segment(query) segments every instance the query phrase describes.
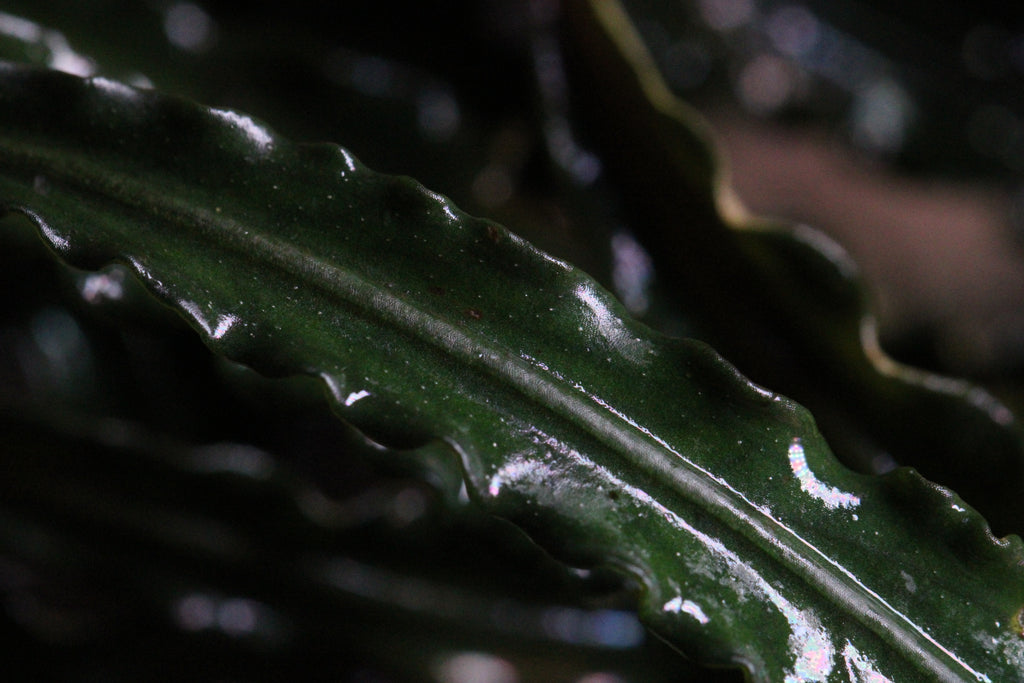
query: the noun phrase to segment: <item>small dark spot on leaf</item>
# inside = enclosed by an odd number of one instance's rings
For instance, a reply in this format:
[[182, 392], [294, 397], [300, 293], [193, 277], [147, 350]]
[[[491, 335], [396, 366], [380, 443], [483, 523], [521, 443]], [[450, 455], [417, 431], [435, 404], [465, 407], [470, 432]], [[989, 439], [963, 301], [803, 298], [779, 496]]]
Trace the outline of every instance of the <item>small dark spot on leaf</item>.
[[482, 317], [482, 313], [478, 309], [472, 308], [468, 308], [465, 312], [466, 315], [475, 320], [480, 320]]
[[612, 490], [607, 492], [607, 495], [609, 499], [613, 501], [617, 501], [619, 499], [619, 495], [617, 491]]
[[498, 227], [494, 225], [487, 225], [487, 235], [493, 242], [498, 243], [501, 238], [501, 233]]
[[429, 293], [438, 296], [443, 296], [446, 294], [446, 290], [444, 288], [437, 286], [429, 286], [428, 289]]

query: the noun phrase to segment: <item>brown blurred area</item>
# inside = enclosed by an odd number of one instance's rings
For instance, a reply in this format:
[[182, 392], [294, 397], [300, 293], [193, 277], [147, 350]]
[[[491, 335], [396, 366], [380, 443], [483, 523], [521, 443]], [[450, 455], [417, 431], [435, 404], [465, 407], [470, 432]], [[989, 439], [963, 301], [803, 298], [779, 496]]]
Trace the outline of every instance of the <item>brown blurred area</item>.
[[852, 254], [860, 269], [887, 351], [912, 364], [991, 383], [1024, 376], [1024, 45], [1024, 13], [1018, 5], [985, 0], [977, 2], [891, 3], [880, 0], [687, 0], [681, 3], [627, 0], [629, 11], [669, 86], [708, 118], [731, 168], [732, 183], [753, 212], [806, 223], [832, 236]]
[[816, 130], [778, 126], [727, 108], [706, 110], [729, 161], [732, 181], [740, 196], [754, 212], [807, 223], [829, 234], [849, 251], [861, 269], [873, 312], [878, 316], [883, 338], [897, 345], [901, 339], [928, 337], [936, 360], [949, 371], [983, 377], [1006, 367], [1018, 367], [1024, 360], [1024, 243], [1014, 236], [1014, 199], [1010, 192], [990, 183], [915, 178], [874, 160]]

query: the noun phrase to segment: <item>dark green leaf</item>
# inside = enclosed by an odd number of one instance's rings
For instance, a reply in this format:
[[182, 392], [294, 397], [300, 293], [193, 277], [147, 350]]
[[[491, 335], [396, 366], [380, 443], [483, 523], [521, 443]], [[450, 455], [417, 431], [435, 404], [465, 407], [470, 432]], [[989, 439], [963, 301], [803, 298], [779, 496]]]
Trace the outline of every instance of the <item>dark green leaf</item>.
[[811, 228], [751, 216], [733, 195], [706, 122], [671, 94], [627, 16], [616, 2], [569, 1], [565, 33], [575, 67], [572, 71], [583, 124], [593, 136], [615, 180], [629, 202], [638, 233], [675, 298], [703, 324], [704, 338], [749, 376], [809, 407], [838, 455], [859, 471], [884, 471], [896, 463], [915, 467], [929, 478], [955, 489], [999, 530], [1019, 532], [1024, 524], [1024, 431], [1007, 408], [980, 387], [899, 365], [882, 352], [857, 269], [841, 247]]
[[472, 218], [409, 179], [375, 174], [338, 147], [294, 145], [243, 114], [211, 109], [107, 81], [6, 66], [0, 72], [0, 202], [29, 216], [56, 251], [75, 265], [94, 268], [114, 260], [128, 265], [158, 296], [184, 314], [214, 350], [266, 372], [319, 375], [343, 417], [385, 443], [410, 446], [444, 442], [462, 466], [469, 494], [486, 508], [521, 525], [561, 557], [573, 562], [615, 565], [641, 581], [640, 616], [650, 627], [702, 661], [744, 665], [757, 680], [1009, 680], [1024, 672], [1020, 611], [1024, 601], [1024, 556], [1019, 539], [995, 540], [980, 517], [953, 494], [903, 470], [879, 479], [853, 474], [835, 462], [807, 413], [786, 399], [751, 384], [705, 345], [661, 337], [625, 316], [618, 303], [584, 274], [538, 251], [492, 222]]

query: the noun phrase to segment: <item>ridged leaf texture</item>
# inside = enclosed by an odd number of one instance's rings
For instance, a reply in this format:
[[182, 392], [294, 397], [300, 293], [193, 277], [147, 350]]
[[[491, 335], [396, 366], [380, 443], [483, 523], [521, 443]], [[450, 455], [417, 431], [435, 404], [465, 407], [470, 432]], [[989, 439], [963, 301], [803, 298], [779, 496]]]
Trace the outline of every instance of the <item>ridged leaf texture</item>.
[[[679, 308], [689, 312], [699, 328], [698, 334], [749, 376], [809, 407], [840, 460], [860, 471], [879, 473], [895, 463], [912, 466], [930, 479], [950, 486], [977, 507], [997, 530], [1018, 532], [1024, 524], [1024, 433], [1009, 409], [990, 394], [966, 381], [940, 376], [897, 363], [883, 352], [856, 265], [841, 247], [813, 228], [757, 216], [745, 209], [728, 183], [728, 165], [723, 162], [708, 124], [670, 91], [626, 10], [612, 0], [569, 0], [562, 34], [574, 68], [570, 69], [581, 128], [588, 130], [630, 213], [637, 235], [650, 251], [661, 280]], [[647, 17], [657, 5], [633, 0], [627, 9]]]
[[460, 465], [469, 495], [484, 508], [519, 525], [556, 556], [577, 565], [614, 565], [640, 581], [639, 614], [647, 626], [702, 663], [743, 665], [756, 681], [1015, 680], [1024, 673], [1024, 555], [1019, 538], [994, 539], [981, 517], [954, 494], [905, 470], [876, 478], [852, 473], [836, 463], [806, 410], [747, 381], [705, 344], [663, 337], [629, 318], [615, 299], [584, 274], [488, 221], [472, 217], [410, 179], [374, 173], [336, 145], [295, 145], [249, 117], [110, 82], [9, 65], [0, 69], [0, 204], [28, 216], [57, 253], [74, 266], [93, 269], [114, 261], [125, 264], [161, 299], [184, 315], [214, 351], [270, 374], [302, 373], [322, 378], [338, 415], [385, 444], [404, 447], [444, 444]]

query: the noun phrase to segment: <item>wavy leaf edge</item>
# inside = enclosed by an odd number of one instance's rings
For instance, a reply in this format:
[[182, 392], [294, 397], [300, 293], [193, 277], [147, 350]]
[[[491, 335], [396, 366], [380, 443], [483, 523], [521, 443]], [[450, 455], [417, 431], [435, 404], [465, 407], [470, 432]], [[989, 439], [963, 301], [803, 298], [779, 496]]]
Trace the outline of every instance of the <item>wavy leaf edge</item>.
[[[442, 339], [446, 352], [455, 351], [467, 365], [504, 378], [525, 396], [552, 407], [574, 424], [581, 422], [594, 434], [640, 456], [650, 475], [672, 482], [711, 509], [726, 510], [726, 516], [743, 521], [746, 530], [803, 567], [796, 572], [839, 602], [851, 600], [847, 579], [834, 580], [842, 568], [717, 475], [690, 461], [663, 439], [611, 405], [544, 365], [543, 361], [512, 352], [503, 358], [458, 325], [426, 317], [402, 300], [358, 278], [315, 262], [309, 254], [275, 241], [249, 236], [244, 226], [218, 214], [172, 203], [161, 208], [162, 217], [190, 220], [204, 232], [215, 228], [232, 243], [252, 246], [246, 239], [254, 240], [269, 263], [310, 278], [327, 280], [353, 300], [371, 303], [377, 315], [431, 343]], [[268, 157], [293, 149], [323, 165], [330, 158], [333, 171], [341, 177], [370, 173], [341, 148], [321, 145], [295, 148], [249, 117], [229, 111], [197, 109], [191, 115], [202, 119], [200, 128], [219, 127], [244, 159]], [[573, 268], [538, 251], [491, 223], [468, 218], [443, 198], [406, 179], [381, 180], [395, 191], [413, 194], [416, 210], [447, 221], [454, 231], [470, 224], [478, 239], [504, 243], [547, 267], [573, 274]], [[880, 480], [903, 493], [912, 486], [936, 508], [943, 509], [961, 530], [970, 526], [971, 550], [991, 552], [997, 546], [1009, 564], [1024, 562], [1024, 550], [1016, 537], [995, 541], [978, 514], [948, 511], [959, 506], [955, 495], [925, 482], [907, 471]], [[172, 302], [213, 349], [251, 364], [251, 354], [232, 347], [231, 318], [209, 316], [198, 304], [175, 297], [174, 284], [160, 280], [141, 259], [123, 253], [113, 259], [124, 263], [164, 300]], [[27, 154], [3, 139], [4, 165], [47, 169], [45, 174], [32, 174], [31, 192], [39, 192], [37, 178], [74, 185], [76, 178], [89, 178], [87, 190], [130, 204], [135, 188], [123, 176], [110, 186], [101, 184], [102, 171], [89, 168], [90, 162], [69, 165], [45, 153]], [[26, 214], [61, 257], [91, 268], [111, 260], [110, 254], [99, 255], [84, 237], [73, 235], [32, 207], [34, 202], [4, 201], [5, 208]], [[435, 434], [460, 455], [467, 483], [485, 505], [492, 497], [489, 472], [457, 438]], [[105, 98], [121, 99], [129, 106], [164, 106], [168, 98], [135, 90], [98, 77], [81, 82]], [[866, 588], [854, 602], [857, 613], [878, 619], [874, 626], [888, 632], [905, 629], [883, 599]], [[715, 371], [727, 375], [749, 403], [771, 403], [776, 411], [799, 413], [795, 405], [746, 381], [729, 365]], [[960, 680], [941, 653], [952, 654], [917, 626], [906, 633], [910, 639], [933, 644], [919, 662], [945, 680]], [[651, 567], [638, 567], [633, 557], [622, 563], [647, 586], [645, 614], [650, 622], [664, 616], [665, 611]], [[286, 369], [321, 376], [328, 388], [339, 413], [345, 416], [359, 400], [338, 385], [331, 370], [294, 366]], [[615, 324], [622, 324], [624, 315], [613, 299], [581, 275], [583, 304], [613, 315]], [[697, 342], [676, 342], [651, 334], [661, 345], [685, 347], [687, 353], [719, 363], [717, 355]], [[18, 67], [0, 68], [7, 89], [25, 73]], [[620, 488], [641, 500], [646, 494], [643, 490], [624, 482]], [[71, 77], [33, 74], [29, 78], [65, 80], [71, 85]], [[819, 450], [807, 459], [821, 463], [829, 457]], [[192, 105], [179, 100], [171, 106], [192, 111]], [[756, 663], [745, 663], [752, 675], [759, 676]], [[785, 529], [789, 540], [779, 544], [779, 529]], [[667, 466], [662, 456], [667, 451], [676, 456]], [[867, 599], [882, 616], [858, 602]], [[806, 426], [810, 418], [802, 416], [795, 419]], [[256, 367], [266, 369], [267, 363], [255, 362]], [[667, 518], [675, 513], [662, 507]], [[675, 523], [689, 524], [676, 515]]]

